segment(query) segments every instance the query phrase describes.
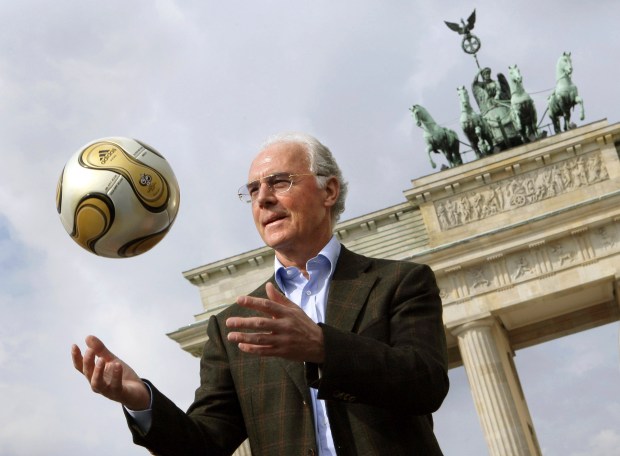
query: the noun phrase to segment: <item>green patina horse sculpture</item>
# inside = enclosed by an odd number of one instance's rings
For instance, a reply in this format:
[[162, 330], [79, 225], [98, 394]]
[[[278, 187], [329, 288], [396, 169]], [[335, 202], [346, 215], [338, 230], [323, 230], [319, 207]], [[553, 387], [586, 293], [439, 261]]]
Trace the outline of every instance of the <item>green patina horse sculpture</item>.
[[433, 119], [426, 109], [419, 105], [413, 105], [410, 109], [416, 125], [422, 128], [424, 139], [427, 145], [427, 152], [432, 167], [436, 169], [436, 165], [431, 156], [431, 152], [437, 153], [442, 152], [446, 158], [451, 168], [462, 164], [462, 160], [459, 152], [460, 144], [457, 134], [452, 130], [438, 125]]
[[511, 93], [511, 114], [513, 123], [523, 142], [528, 142], [536, 139], [539, 137], [537, 125], [537, 113], [535, 105], [529, 94], [524, 90], [523, 83], [523, 79], [519, 69], [516, 64], [509, 67], [509, 76], [508, 80], [510, 85]]
[[556, 86], [553, 92], [548, 98], [548, 108], [550, 117], [556, 134], [561, 132], [561, 117], [564, 121], [564, 131], [571, 129], [570, 119], [572, 110], [578, 103], [581, 111], [580, 120], [584, 120], [585, 116], [584, 111], [583, 100], [579, 97], [577, 88], [573, 83], [571, 78], [573, 70], [572, 61], [570, 52], [564, 52], [558, 60], [556, 67]]

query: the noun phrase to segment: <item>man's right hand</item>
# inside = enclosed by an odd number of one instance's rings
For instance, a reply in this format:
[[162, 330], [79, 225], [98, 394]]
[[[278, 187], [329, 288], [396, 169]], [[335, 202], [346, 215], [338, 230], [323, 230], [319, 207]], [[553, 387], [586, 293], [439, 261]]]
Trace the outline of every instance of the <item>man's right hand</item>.
[[134, 370], [108, 350], [101, 340], [94, 336], [90, 335], [85, 340], [87, 347], [83, 355], [77, 344], [72, 346], [71, 353], [74, 366], [79, 372], [83, 374], [90, 384], [93, 391], [122, 404], [128, 409], [137, 411], [148, 409], [150, 404], [150, 393], [147, 387]]

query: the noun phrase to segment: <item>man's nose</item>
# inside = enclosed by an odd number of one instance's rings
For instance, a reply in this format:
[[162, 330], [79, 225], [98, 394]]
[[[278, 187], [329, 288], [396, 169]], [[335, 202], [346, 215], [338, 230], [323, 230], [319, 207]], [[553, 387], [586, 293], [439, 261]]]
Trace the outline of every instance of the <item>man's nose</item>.
[[272, 200], [275, 199], [275, 194], [273, 190], [267, 182], [261, 182], [259, 187], [257, 196], [255, 201], [259, 204], [263, 204]]

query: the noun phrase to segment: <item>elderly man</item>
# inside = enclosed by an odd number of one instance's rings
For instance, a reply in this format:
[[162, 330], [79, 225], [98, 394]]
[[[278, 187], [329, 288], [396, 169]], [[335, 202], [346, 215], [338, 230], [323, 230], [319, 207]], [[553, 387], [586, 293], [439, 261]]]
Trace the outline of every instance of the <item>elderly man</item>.
[[200, 370], [200, 383], [189, 411], [183, 412], [146, 380], [142, 379], [93, 336], [87, 336], [84, 356], [75, 344], [72, 349], [73, 365], [89, 380], [92, 390], [123, 404], [134, 441], [161, 455], [229, 455], [248, 437], [253, 456], [294, 455], [373, 455], [437, 455], [442, 454], [433, 432], [432, 413], [438, 409], [448, 391], [447, 358], [440, 297], [432, 271], [426, 265], [369, 258], [353, 253], [340, 244], [333, 235], [334, 225], [343, 210], [347, 186], [330, 151], [309, 134], [281, 134], [268, 140], [250, 166], [248, 183], [239, 189], [239, 197], [250, 204], [255, 225], [265, 243], [275, 250], [275, 274], [264, 284], [209, 321]]

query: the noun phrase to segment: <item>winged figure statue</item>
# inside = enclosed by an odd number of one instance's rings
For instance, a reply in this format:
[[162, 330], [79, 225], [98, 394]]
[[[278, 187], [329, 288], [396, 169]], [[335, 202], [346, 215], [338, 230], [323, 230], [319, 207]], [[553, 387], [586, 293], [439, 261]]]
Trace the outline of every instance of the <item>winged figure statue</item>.
[[462, 42], [462, 49], [469, 54], [476, 54], [480, 47], [481, 43], [478, 37], [477, 37], [470, 32], [474, 28], [476, 17], [476, 11], [474, 10], [469, 17], [466, 22], [462, 18], [460, 24], [452, 22], [444, 21], [447, 26], [452, 30], [456, 32], [460, 35], [464, 35]]
[[461, 20], [461, 24], [450, 22], [444, 21], [447, 26], [452, 30], [456, 32], [460, 35], [470, 35], [470, 31], [474, 28], [476, 18], [475, 9], [471, 14], [467, 20], [467, 24], [462, 18]]

